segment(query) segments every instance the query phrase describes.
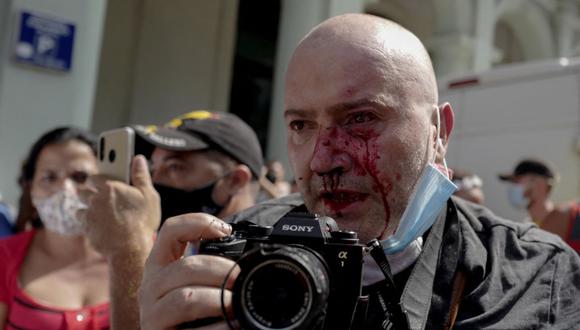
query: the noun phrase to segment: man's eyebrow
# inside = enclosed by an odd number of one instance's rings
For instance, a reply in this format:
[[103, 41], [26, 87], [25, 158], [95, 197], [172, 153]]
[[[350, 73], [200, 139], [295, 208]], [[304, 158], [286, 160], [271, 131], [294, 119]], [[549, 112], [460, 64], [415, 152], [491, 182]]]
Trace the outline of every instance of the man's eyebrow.
[[[389, 102], [383, 98], [377, 97], [372, 98], [363, 98], [358, 100], [347, 102], [342, 102], [331, 106], [324, 110], [331, 112], [342, 112], [365, 106], [376, 108], [382, 108], [386, 107], [390, 108], [393, 106], [389, 106]], [[292, 116], [303, 118], [306, 118], [312, 116], [312, 111], [303, 109], [294, 109], [290, 108], [285, 110], [284, 115], [285, 118]]]
[[294, 116], [304, 118], [309, 116], [310, 111], [302, 109], [286, 109], [284, 112], [284, 117]]
[[335, 113], [336, 112], [341, 112], [346, 111], [365, 106], [369, 106], [375, 108], [383, 108], [387, 106], [386, 102], [378, 98], [364, 98], [358, 100], [347, 102], [340, 103], [332, 106], [327, 109], [327, 111]]

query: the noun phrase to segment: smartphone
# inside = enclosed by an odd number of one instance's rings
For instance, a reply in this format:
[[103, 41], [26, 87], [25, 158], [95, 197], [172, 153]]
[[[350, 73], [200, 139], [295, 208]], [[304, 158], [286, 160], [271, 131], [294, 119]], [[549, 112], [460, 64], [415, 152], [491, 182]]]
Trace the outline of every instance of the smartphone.
[[99, 139], [98, 158], [99, 170], [100, 174], [108, 176], [115, 180], [122, 181], [129, 184], [131, 176], [130, 175], [131, 162], [135, 153], [135, 133], [133, 129], [129, 127], [122, 128], [106, 131], [100, 134]]

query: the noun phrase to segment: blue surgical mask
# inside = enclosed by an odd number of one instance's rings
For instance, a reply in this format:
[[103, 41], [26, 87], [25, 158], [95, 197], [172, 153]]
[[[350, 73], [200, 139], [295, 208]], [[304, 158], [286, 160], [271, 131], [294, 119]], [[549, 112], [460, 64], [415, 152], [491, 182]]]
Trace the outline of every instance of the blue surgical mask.
[[[452, 194], [457, 190], [457, 186], [444, 174], [435, 167], [431, 162], [426, 166], [417, 182], [415, 190], [401, 218], [395, 233], [381, 242], [385, 254], [390, 255], [402, 251], [411, 243], [426, 232], [432, 225]], [[439, 136], [440, 120], [438, 112], [437, 114], [438, 118], [437, 136]], [[437, 143], [442, 144], [440, 138]], [[448, 169], [444, 160], [445, 168]]]
[[525, 186], [521, 184], [514, 183], [509, 185], [507, 191], [508, 195], [508, 199], [511, 205], [515, 208], [519, 210], [526, 210], [529, 204], [529, 199], [525, 197]]
[[411, 198], [401, 218], [397, 229], [393, 235], [381, 242], [384, 252], [388, 255], [400, 252], [432, 226], [451, 195], [456, 191], [457, 187], [442, 173], [430, 163], [424, 170], [416, 186], [416, 189]]

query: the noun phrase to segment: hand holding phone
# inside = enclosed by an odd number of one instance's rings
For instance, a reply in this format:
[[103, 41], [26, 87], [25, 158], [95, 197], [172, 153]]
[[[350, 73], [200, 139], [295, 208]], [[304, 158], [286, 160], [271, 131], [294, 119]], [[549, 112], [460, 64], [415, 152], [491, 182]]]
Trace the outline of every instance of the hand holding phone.
[[100, 134], [99, 140], [98, 161], [100, 174], [110, 177], [115, 180], [122, 181], [129, 184], [131, 180], [130, 171], [131, 163], [135, 153], [135, 133], [133, 129], [129, 127], [122, 128], [106, 131]]

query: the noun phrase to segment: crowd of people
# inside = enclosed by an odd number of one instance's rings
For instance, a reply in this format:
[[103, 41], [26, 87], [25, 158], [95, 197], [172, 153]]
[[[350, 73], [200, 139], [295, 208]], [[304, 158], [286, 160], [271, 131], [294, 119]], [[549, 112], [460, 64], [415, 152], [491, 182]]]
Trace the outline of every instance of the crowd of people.
[[360, 290], [365, 299], [345, 329], [497, 329], [576, 328], [580, 321], [580, 203], [575, 201], [559, 206], [550, 199], [550, 192], [559, 179], [551, 164], [536, 158], [523, 159], [512, 172], [497, 177], [509, 185], [507, 197], [514, 207], [527, 210], [529, 218], [521, 223], [502, 219], [484, 206], [483, 181], [474, 172], [448, 168], [445, 159], [454, 123], [453, 105], [439, 102], [435, 76], [428, 53], [415, 34], [388, 20], [364, 14], [347, 14], [328, 19], [302, 38], [291, 58], [286, 77], [284, 118], [288, 135], [288, 154], [294, 179], [289, 181], [283, 165], [275, 160], [265, 163], [256, 132], [234, 114], [201, 110], [189, 112], [162, 125], [132, 126], [141, 147], [132, 161], [130, 183], [113, 180], [98, 171], [95, 136], [83, 129], [60, 127], [43, 134], [31, 148], [23, 164], [19, 182], [22, 189], [18, 214], [13, 218], [2, 203], [0, 208], [0, 271], [0, 329], [166, 329], [205, 319], [204, 329], [226, 329], [234, 324], [232, 291], [240, 271], [233, 259], [198, 252], [202, 242], [231, 235], [234, 227], [249, 221], [259, 225], [274, 225], [280, 218], [297, 211], [332, 217], [341, 230], [354, 232], [361, 243], [376, 242], [388, 266], [386, 272], [376, 257], [365, 256]]

